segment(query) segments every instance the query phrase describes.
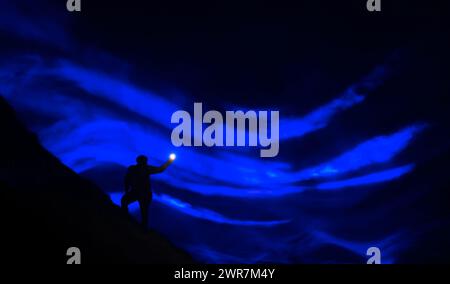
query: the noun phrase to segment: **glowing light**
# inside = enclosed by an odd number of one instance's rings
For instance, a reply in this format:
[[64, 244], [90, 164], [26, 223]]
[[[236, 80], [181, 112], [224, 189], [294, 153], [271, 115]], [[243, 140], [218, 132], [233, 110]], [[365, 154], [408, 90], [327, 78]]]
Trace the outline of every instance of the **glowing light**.
[[172, 161], [176, 159], [176, 155], [173, 153], [169, 155], [170, 160], [172, 160]]

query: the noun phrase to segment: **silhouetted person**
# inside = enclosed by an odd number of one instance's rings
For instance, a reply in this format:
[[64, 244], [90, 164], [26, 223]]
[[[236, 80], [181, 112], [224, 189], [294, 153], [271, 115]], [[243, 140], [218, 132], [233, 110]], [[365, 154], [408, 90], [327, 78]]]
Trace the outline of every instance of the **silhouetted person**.
[[152, 166], [148, 165], [148, 157], [141, 155], [136, 158], [137, 164], [129, 167], [125, 177], [125, 193], [121, 200], [121, 206], [128, 214], [128, 205], [136, 201], [139, 202], [142, 220], [142, 224], [145, 230], [147, 228], [148, 220], [148, 210], [152, 200], [152, 193], [151, 188], [150, 175], [160, 173], [162, 172], [173, 162], [174, 158], [169, 159], [166, 163], [159, 167]]

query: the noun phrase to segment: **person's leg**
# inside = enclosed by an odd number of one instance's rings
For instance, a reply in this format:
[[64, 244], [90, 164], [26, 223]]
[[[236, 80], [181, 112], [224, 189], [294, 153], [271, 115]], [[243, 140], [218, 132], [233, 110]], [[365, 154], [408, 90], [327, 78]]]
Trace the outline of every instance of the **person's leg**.
[[140, 198], [139, 203], [141, 212], [142, 224], [143, 228], [146, 229], [148, 228], [149, 210], [150, 205], [152, 198], [151, 194], [150, 196], [147, 196]]
[[128, 214], [129, 214], [128, 207], [128, 205], [135, 201], [131, 192], [128, 192], [124, 194], [121, 200], [121, 206], [122, 210]]

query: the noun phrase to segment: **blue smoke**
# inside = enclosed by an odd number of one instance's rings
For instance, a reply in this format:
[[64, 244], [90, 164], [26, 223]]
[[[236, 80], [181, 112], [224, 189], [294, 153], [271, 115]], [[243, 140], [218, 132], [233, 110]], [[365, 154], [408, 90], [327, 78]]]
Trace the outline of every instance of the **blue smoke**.
[[413, 165], [407, 165], [379, 172], [372, 173], [367, 175], [333, 182], [328, 182], [322, 183], [317, 186], [318, 189], [329, 190], [334, 189], [338, 189], [348, 187], [360, 186], [368, 184], [383, 182], [395, 179], [409, 172], [413, 169]]
[[[147, 154], [154, 165], [163, 163], [171, 151], [177, 154], [177, 162], [163, 174], [155, 176], [155, 179], [178, 190], [195, 193], [205, 197], [218, 196], [242, 200], [283, 198], [313, 191], [343, 190], [350, 187], [359, 187], [386, 182], [400, 177], [414, 169], [414, 162], [404, 166], [390, 167], [398, 154], [405, 150], [424, 128], [426, 124], [412, 124], [392, 133], [385, 133], [360, 142], [337, 156], [303, 169], [296, 169], [295, 163], [276, 160], [265, 160], [246, 152], [229, 151], [225, 148], [211, 149], [207, 152], [197, 148], [175, 148], [170, 143], [170, 131], [173, 126], [169, 123], [172, 112], [178, 110], [180, 106], [161, 95], [137, 86], [127, 80], [112, 76], [89, 67], [77, 65], [67, 60], [45, 60], [39, 56], [17, 57], [0, 68], [0, 82], [2, 94], [19, 109], [51, 118], [51, 123], [38, 126], [28, 122], [38, 133], [43, 145], [62, 160], [67, 165], [80, 173], [108, 164], [114, 164], [126, 167], [134, 162], [134, 157], [142, 153]], [[240, 217], [195, 205], [195, 200], [189, 201], [168, 194], [156, 193], [155, 201], [181, 214], [213, 223], [244, 227], [276, 228], [281, 225], [288, 226], [296, 216], [287, 214], [265, 218], [252, 218]], [[298, 139], [312, 132], [325, 128], [333, 116], [363, 101], [362, 95], [349, 92], [301, 117], [281, 120], [282, 139]], [[196, 245], [180, 243], [200, 259], [210, 262], [247, 262], [270, 261], [283, 262], [283, 258], [270, 254], [238, 256], [214, 249], [214, 245]], [[315, 240], [303, 254], [318, 248], [324, 244], [333, 244], [356, 253], [370, 243], [362, 243], [358, 245], [351, 241], [339, 240], [324, 233], [309, 235]], [[111, 193], [112, 202], [119, 204], [121, 193]], [[61, 83], [57, 84], [42, 84], [43, 81]], [[386, 166], [383, 170], [374, 170], [380, 166]], [[362, 170], [367, 172], [361, 176], [357, 173]], [[317, 180], [312, 185], [309, 180]], [[243, 214], [246, 209], [238, 209]], [[288, 248], [280, 247], [280, 251]]]
[[[423, 129], [424, 125], [412, 125], [392, 134], [375, 137], [367, 141], [362, 142], [350, 150], [317, 166], [296, 171], [289, 171], [294, 165], [251, 157], [244, 153], [228, 153], [222, 148], [214, 149], [212, 154], [204, 154], [201, 149], [172, 147], [170, 140], [170, 115], [179, 107], [150, 91], [143, 90], [126, 81], [111, 77], [105, 74], [77, 66], [62, 60], [50, 67], [38, 66], [25, 66], [33, 72], [26, 73], [14, 81], [2, 81], [3, 86], [11, 91], [3, 93], [15, 104], [32, 110], [37, 113], [56, 116], [57, 122], [39, 131], [43, 144], [69, 166], [79, 172], [85, 171], [104, 163], [112, 163], [124, 166], [131, 164], [134, 157], [141, 153], [145, 153], [156, 163], [163, 163], [169, 153], [175, 151], [178, 157], [176, 165], [187, 170], [186, 177], [163, 175], [158, 178], [173, 186], [207, 195], [245, 196], [251, 192], [253, 196], [271, 194], [276, 188], [277, 196], [302, 191], [302, 187], [295, 188], [289, 184], [314, 178], [336, 176], [376, 164], [389, 162], [400, 152], [407, 147], [412, 138]], [[47, 79], [59, 80], [82, 91], [82, 94], [68, 95], [62, 90], [36, 88], [36, 81]], [[93, 98], [109, 102], [109, 108], [90, 102]], [[335, 105], [339, 99], [312, 112], [316, 116], [331, 105]], [[289, 128], [281, 128], [282, 133], [293, 131], [298, 128], [294, 125]], [[135, 114], [135, 118], [122, 118], [124, 112]], [[201, 177], [196, 183], [191, 182], [192, 177]], [[327, 119], [330, 113], [326, 111], [323, 118]], [[313, 123], [307, 127], [310, 129], [317, 125]], [[209, 175], [204, 177], [206, 167]], [[366, 183], [377, 182], [375, 178]]]

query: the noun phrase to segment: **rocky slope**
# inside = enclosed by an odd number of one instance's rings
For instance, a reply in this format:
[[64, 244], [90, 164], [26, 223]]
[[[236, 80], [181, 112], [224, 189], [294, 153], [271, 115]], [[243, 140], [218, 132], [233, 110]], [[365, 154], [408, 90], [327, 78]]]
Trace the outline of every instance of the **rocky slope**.
[[69, 247], [80, 247], [82, 263], [192, 263], [191, 257], [169, 243], [166, 239], [155, 232], [143, 233], [135, 222], [123, 214], [95, 184], [80, 177], [42, 147], [35, 135], [27, 131], [15, 115], [14, 110], [0, 97], [0, 129], [1, 133], [0, 160], [0, 191], [2, 203], [0, 218], [2, 226], [1, 246], [2, 258], [9, 262], [43, 262], [66, 263], [66, 252]]

